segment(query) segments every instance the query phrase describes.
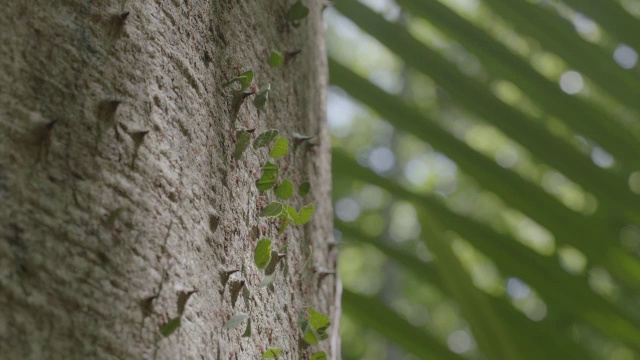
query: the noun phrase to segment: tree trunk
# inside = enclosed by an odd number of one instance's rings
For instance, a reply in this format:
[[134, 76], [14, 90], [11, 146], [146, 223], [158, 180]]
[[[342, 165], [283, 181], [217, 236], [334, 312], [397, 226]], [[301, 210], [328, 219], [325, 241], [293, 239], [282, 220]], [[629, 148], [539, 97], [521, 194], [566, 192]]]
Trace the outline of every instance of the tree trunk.
[[[0, 305], [0, 358], [14, 359], [259, 359], [267, 348], [283, 348], [282, 359], [308, 359], [312, 352], [325, 350], [330, 358], [339, 358], [335, 268], [335, 251], [332, 240], [329, 138], [325, 122], [326, 67], [321, 16], [323, 3], [306, 0], [310, 13], [296, 28], [284, 18], [292, 3], [287, 0], [146, 0], [99, 1], [81, 0], [5, 0], [0, 13]], [[312, 201], [317, 213], [305, 226], [290, 226], [282, 235], [278, 235], [279, 220], [258, 216], [261, 209], [276, 198], [272, 190], [260, 194], [255, 183], [269, 157], [267, 148], [246, 150], [237, 161], [233, 157], [239, 130], [255, 129], [252, 138], [272, 127], [291, 141], [289, 154], [278, 160], [282, 175], [297, 184], [309, 179], [312, 191], [304, 198], [298, 194], [286, 202], [298, 209]], [[234, 97], [239, 87], [222, 85], [250, 68], [255, 71], [254, 85], [272, 84], [268, 102], [260, 112], [253, 103], [254, 94], [246, 98], [234, 119]], [[311, 347], [302, 342], [298, 323], [308, 305], [332, 317], [331, 338]], [[275, 280], [271, 286], [260, 287], [265, 274], [254, 265], [255, 242], [264, 237], [272, 238], [276, 250], [287, 243], [286, 257], [277, 265]], [[302, 51], [281, 68], [270, 68], [266, 60], [271, 50]], [[222, 326], [235, 314], [249, 314], [251, 335], [243, 338], [248, 321], [228, 330]], [[294, 133], [315, 137], [308, 141], [294, 141]], [[178, 318], [181, 324], [171, 335], [167, 323], [175, 324]]]

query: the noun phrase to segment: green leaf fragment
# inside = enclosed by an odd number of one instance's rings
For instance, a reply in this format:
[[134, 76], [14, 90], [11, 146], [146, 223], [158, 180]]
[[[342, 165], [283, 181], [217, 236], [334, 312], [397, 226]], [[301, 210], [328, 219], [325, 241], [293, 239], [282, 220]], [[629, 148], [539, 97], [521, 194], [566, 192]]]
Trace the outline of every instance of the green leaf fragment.
[[276, 68], [282, 66], [284, 62], [284, 55], [278, 51], [273, 49], [268, 60], [269, 65], [274, 68]]
[[310, 269], [313, 257], [313, 247], [309, 246], [309, 254], [305, 260], [300, 270], [300, 272]]
[[262, 210], [260, 213], [261, 218], [262, 217], [279, 217], [283, 210], [283, 204], [278, 202], [272, 202], [264, 208]]
[[322, 338], [318, 331], [311, 326], [308, 321], [304, 321], [303, 329], [302, 334], [302, 338], [306, 343], [310, 345], [314, 345], [318, 344], [321, 340], [326, 339], [326, 335], [325, 333], [325, 338]]
[[269, 263], [271, 259], [271, 253], [272, 241], [269, 239], [261, 239], [257, 244], [255, 249], [254, 256], [254, 261], [256, 265], [259, 269], [264, 269]]
[[241, 86], [241, 92], [245, 90], [251, 85], [254, 75], [253, 71], [249, 70], [232, 79], [226, 83], [223, 84], [223, 87], [227, 87], [231, 85], [236, 82], [238, 82]]
[[270, 189], [275, 185], [277, 178], [277, 173], [269, 175], [264, 175], [259, 179], [256, 181], [256, 185], [259, 191], [263, 192]]
[[256, 149], [263, 147], [268, 146], [278, 134], [280, 132], [276, 129], [271, 129], [264, 132], [257, 136], [253, 143], [253, 148]]
[[307, 17], [309, 13], [309, 8], [304, 5], [301, 0], [298, 0], [297, 2], [292, 5], [288, 12], [286, 16], [286, 19], [290, 22], [295, 22], [303, 19]]
[[284, 244], [279, 250], [278, 253], [281, 254], [286, 254], [288, 247], [288, 243]]
[[260, 89], [256, 95], [256, 96], [253, 102], [256, 107], [260, 109], [264, 107], [266, 105], [271, 87], [270, 83], [260, 88]]
[[306, 181], [302, 183], [301, 183], [298, 189], [299, 196], [300, 195], [304, 197], [309, 193], [311, 184], [307, 181]]
[[286, 179], [281, 182], [281, 184], [276, 187], [275, 192], [276, 196], [280, 199], [284, 200], [288, 200], [293, 194], [293, 183], [288, 179]]
[[315, 208], [313, 204], [308, 204], [299, 211], [294, 219], [295, 226], [296, 225], [302, 225], [306, 223], [310, 220], [314, 213]]
[[275, 164], [268, 162], [262, 167], [263, 171], [263, 175], [256, 181], [256, 185], [259, 191], [263, 192], [272, 188], [275, 184], [278, 178], [279, 174], [279, 168], [278, 164]]
[[180, 327], [181, 323], [180, 317], [177, 317], [170, 320], [166, 323], [161, 326], [160, 329], [161, 334], [165, 337], [169, 336], [173, 333]]
[[284, 232], [288, 227], [292, 220], [288, 218], [287, 218], [282, 221], [282, 222], [278, 232], [278, 235], [282, 235]]
[[277, 359], [280, 354], [281, 354], [282, 350], [283, 349], [277, 348], [268, 348], [267, 351], [262, 354], [262, 358], [265, 359]]
[[238, 114], [245, 100], [244, 92], [240, 91], [234, 95], [231, 111], [231, 119], [234, 123], [237, 119]]
[[308, 319], [311, 326], [318, 331], [318, 333], [322, 335], [326, 335], [326, 329], [330, 326], [330, 322], [328, 317], [321, 313], [316, 311], [311, 307], [309, 307], [308, 315]]
[[303, 333], [302, 337], [305, 342], [311, 345], [315, 345], [318, 344], [319, 340], [316, 332], [310, 325], [308, 321], [303, 321], [303, 327], [302, 331]]
[[327, 358], [326, 353], [322, 351], [320, 351], [312, 354], [310, 360], [326, 360]]
[[234, 159], [239, 160], [244, 152], [248, 146], [250, 142], [250, 133], [246, 131], [241, 131], [243, 132], [239, 132], [238, 138], [235, 149], [234, 154]]
[[302, 339], [309, 344], [314, 345], [328, 337], [326, 330], [330, 325], [329, 318], [325, 315], [316, 311], [311, 307], [309, 307], [304, 318], [300, 321], [300, 325], [302, 332]]
[[284, 221], [287, 226], [291, 221], [296, 225], [302, 225], [306, 223], [310, 220], [314, 213], [314, 204], [309, 204], [304, 207], [298, 212], [293, 207], [286, 204], [282, 204], [282, 209], [279, 215], [276, 215]]
[[283, 211], [281, 215], [280, 216], [281, 219], [287, 219], [292, 221], [297, 217], [297, 213], [294, 207], [290, 206], [286, 204], [283, 204]]
[[275, 158], [279, 158], [286, 155], [288, 152], [288, 141], [286, 138], [282, 137], [277, 137], [275, 140], [274, 146], [273, 147], [269, 154], [270, 157]]
[[270, 260], [268, 264], [264, 270], [265, 275], [270, 275], [275, 273], [277, 265], [280, 263], [281, 259], [278, 252], [273, 250], [271, 252]]
[[278, 235], [281, 235], [286, 229], [294, 220], [297, 216], [297, 212], [296, 211], [293, 207], [286, 204], [283, 204], [283, 208], [282, 212], [279, 216], [280, 219], [282, 219], [282, 223], [278, 233]]
[[250, 337], [251, 335], [252, 330], [251, 327], [251, 319], [249, 318], [247, 322], [247, 326], [244, 333], [243, 333], [242, 337]]
[[234, 329], [241, 325], [248, 317], [248, 315], [246, 314], [236, 314], [231, 317], [223, 326], [224, 329]]
[[263, 174], [269, 174], [278, 173], [279, 171], [279, 165], [276, 163], [272, 163], [268, 161], [263, 165], [262, 170], [263, 168]]
[[239, 76], [239, 81], [241, 85], [241, 91], [243, 91], [248, 88], [251, 84], [254, 76], [253, 70], [249, 70]]

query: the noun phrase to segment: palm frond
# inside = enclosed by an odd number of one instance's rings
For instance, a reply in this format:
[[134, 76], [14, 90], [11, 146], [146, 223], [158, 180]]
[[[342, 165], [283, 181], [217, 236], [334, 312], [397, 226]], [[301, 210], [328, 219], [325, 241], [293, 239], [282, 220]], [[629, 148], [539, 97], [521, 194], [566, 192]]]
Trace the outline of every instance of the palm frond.
[[[535, 166], [543, 171], [557, 171], [596, 199], [596, 211], [577, 211], [567, 206], [539, 180], [500, 165], [451, 130], [440, 111], [430, 111], [410, 97], [385, 91], [344, 62], [329, 57], [330, 83], [342, 89], [352, 98], [382, 118], [404, 137], [427, 144], [454, 161], [469, 182], [499, 197], [503, 211], [517, 211], [550, 232], [557, 246], [575, 249], [586, 256], [586, 271], [570, 273], [563, 264], [560, 253], [542, 254], [519, 241], [513, 230], [500, 229], [453, 207], [447, 197], [409, 187], [398, 175], [376, 172], [355, 159], [355, 154], [335, 148], [332, 163], [336, 177], [374, 186], [415, 207], [421, 230], [420, 237], [435, 260], [429, 263], [383, 239], [364, 232], [365, 223], [336, 221], [336, 228], [350, 244], [367, 244], [376, 248], [418, 280], [433, 287], [456, 306], [471, 331], [480, 351], [487, 359], [606, 359], [606, 351], [594, 350], [590, 339], [625, 345], [624, 349], [640, 357], [640, 314], [630, 305], [640, 286], [640, 260], [619, 242], [620, 230], [640, 224], [640, 196], [630, 189], [629, 182], [640, 168], [640, 140], [638, 122], [640, 79], [638, 72], [618, 66], [611, 57], [616, 38], [640, 50], [636, 34], [640, 29], [640, 22], [616, 1], [597, 0], [553, 2], [533, 2], [522, 0], [485, 0], [479, 5], [489, 15], [476, 19], [460, 14], [444, 1], [397, 0], [406, 21], [392, 21], [357, 0], [339, 0], [334, 5], [338, 12], [403, 62], [407, 71], [421, 74], [449, 94], [454, 105], [476, 123], [489, 125], [527, 152]], [[408, 351], [423, 359], [459, 359], [436, 334], [410, 323], [384, 301], [346, 289], [344, 301], [345, 314], [373, 329]], [[454, 244], [460, 238], [491, 261], [503, 278], [520, 278], [538, 294], [548, 309], [546, 319], [535, 321], [524, 315], [509, 298], [478, 287]], [[577, 96], [561, 90], [556, 80], [536, 70], [529, 56], [517, 53], [490, 32], [487, 19], [497, 19], [519, 37], [535, 43], [534, 51], [553, 53], [569, 67], [583, 73], [593, 91], [589, 96]], [[482, 76], [466, 73], [437, 47], [419, 39], [405, 24], [416, 19], [425, 22], [478, 59], [483, 71]], [[601, 42], [583, 40], [568, 19], [579, 11], [594, 19], [607, 35]], [[503, 101], [492, 89], [494, 81], [507, 81], [519, 89], [533, 110]], [[625, 296], [606, 296], [597, 291], [589, 274], [599, 269], [607, 271]], [[613, 156], [615, 166], [597, 166], [592, 159], [593, 149], [602, 149]], [[557, 133], [550, 124], [562, 124], [566, 130]], [[579, 329], [588, 329], [586, 337], [575, 336]], [[418, 76], [409, 80], [427, 87]]]

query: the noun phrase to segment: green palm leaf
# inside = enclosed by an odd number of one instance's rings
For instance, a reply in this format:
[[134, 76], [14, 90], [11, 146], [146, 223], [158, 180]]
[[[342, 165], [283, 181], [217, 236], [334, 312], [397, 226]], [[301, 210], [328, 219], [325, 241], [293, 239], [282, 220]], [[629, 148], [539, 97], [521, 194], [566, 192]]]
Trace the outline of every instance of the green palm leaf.
[[[382, 89], [345, 62], [329, 56], [330, 82], [392, 125], [398, 137], [426, 143], [452, 160], [461, 170], [465, 185], [470, 181], [501, 199], [500, 209], [515, 209], [550, 232], [557, 246], [574, 248], [586, 256], [585, 271], [569, 272], [559, 252], [544, 256], [518, 241], [514, 231], [480, 221], [455, 207], [449, 197], [407, 187], [400, 178], [398, 169], [386, 173], [363, 166], [361, 155], [334, 149], [333, 168], [339, 186], [357, 189], [367, 183], [385, 191], [392, 199], [407, 202], [416, 212], [422, 239], [434, 261], [428, 263], [369, 232], [389, 240], [389, 230], [361, 231], [368, 226], [379, 224], [365, 219], [379, 210], [366, 210], [354, 224], [336, 220], [336, 228], [349, 244], [371, 244], [419, 280], [432, 286], [457, 308], [478, 345], [478, 350], [486, 359], [562, 359], [611, 358], [611, 350], [599, 349], [597, 344], [623, 348], [628, 356], [640, 356], [640, 314], [633, 305], [640, 286], [640, 262], [637, 255], [619, 241], [621, 229], [636, 229], [640, 221], [640, 199], [635, 182], [640, 168], [640, 123], [635, 112], [640, 110], [640, 77], [638, 71], [624, 69], [613, 61], [612, 53], [619, 40], [640, 50], [640, 22], [617, 1], [598, 0], [543, 2], [520, 0], [482, 0], [479, 9], [486, 15], [472, 16], [459, 14], [449, 0], [396, 0], [403, 13], [395, 22], [356, 0], [337, 0], [334, 8], [404, 64], [405, 81], [425, 87], [433, 86], [419, 78], [405, 76], [414, 70], [448, 93], [453, 103], [477, 121], [489, 124], [528, 152], [539, 169], [555, 169], [597, 199], [596, 212], [582, 214], [569, 208], [539, 180], [502, 166], [470, 145], [443, 122], [442, 114], [416, 103], [418, 97], [395, 94]], [[420, 358], [459, 358], [436, 337], [409, 323], [386, 305], [390, 295], [384, 292], [385, 301], [359, 294], [347, 286], [343, 305], [349, 317], [369, 327]], [[477, 287], [452, 239], [459, 237], [494, 264], [501, 278], [516, 277], [531, 287], [547, 306], [549, 315], [542, 321], [529, 320], [507, 297], [489, 293]], [[583, 73], [593, 94], [577, 96], [565, 93], [552, 78], [537, 71], [528, 57], [515, 52], [487, 30], [493, 18], [503, 22], [518, 36], [530, 42], [531, 51], [550, 51], [566, 63], [566, 67]], [[484, 76], [466, 75], [441, 48], [418, 39], [407, 25], [420, 19], [478, 59]], [[513, 83], [536, 109], [529, 112], [501, 100], [492, 89], [492, 83], [499, 80]], [[605, 32], [601, 41], [586, 41], [577, 33], [569, 19], [578, 12], [591, 16]], [[594, 283], [594, 272], [605, 269], [620, 292], [603, 294]], [[590, 152], [600, 147], [614, 156], [614, 166], [597, 165]], [[560, 135], [549, 128], [549, 118], [566, 128]], [[585, 145], [577, 145], [576, 137], [584, 138]], [[623, 119], [619, 114], [633, 114]]]

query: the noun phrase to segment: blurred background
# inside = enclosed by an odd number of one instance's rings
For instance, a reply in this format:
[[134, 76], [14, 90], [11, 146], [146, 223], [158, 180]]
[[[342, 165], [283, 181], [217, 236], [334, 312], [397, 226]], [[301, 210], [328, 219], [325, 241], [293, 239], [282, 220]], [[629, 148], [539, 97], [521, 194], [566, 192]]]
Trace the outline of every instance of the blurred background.
[[337, 0], [325, 12], [331, 83], [328, 116], [333, 144], [335, 232], [340, 248], [339, 269], [344, 286], [342, 328], [344, 359], [640, 359], [640, 121], [640, 71], [637, 64], [640, 47], [640, 0]]

